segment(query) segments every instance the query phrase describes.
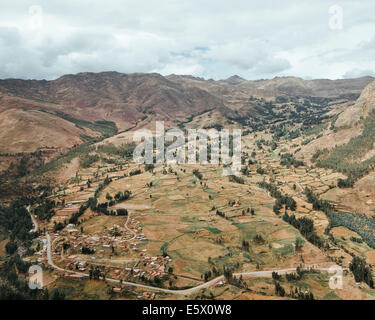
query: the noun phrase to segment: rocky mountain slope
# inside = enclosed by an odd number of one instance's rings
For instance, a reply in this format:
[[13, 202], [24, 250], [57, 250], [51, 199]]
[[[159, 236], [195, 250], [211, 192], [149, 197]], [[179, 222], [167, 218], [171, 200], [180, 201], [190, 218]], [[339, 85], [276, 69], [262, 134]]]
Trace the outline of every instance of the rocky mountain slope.
[[[347, 145], [353, 138], [363, 135], [362, 139], [358, 137], [358, 142], [352, 142], [354, 148], [363, 148], [363, 146], [366, 143], [367, 152], [363, 157], [361, 152], [353, 150], [353, 153], [358, 155], [359, 158], [355, 161], [362, 162], [371, 158], [374, 154], [374, 150], [371, 146], [371, 141], [372, 137], [371, 130], [368, 123], [370, 118], [368, 117], [375, 108], [375, 81], [373, 81], [366, 86], [357, 100], [348, 106], [344, 104], [344, 108], [340, 107], [336, 117], [333, 117], [331, 123], [331, 128], [327, 128], [323, 134], [319, 138], [304, 146], [298, 154], [299, 157], [306, 159], [310, 159], [313, 154], [318, 150], [322, 150], [324, 149], [331, 150], [335, 147]], [[364, 133], [365, 128], [367, 128], [367, 132]]]
[[[157, 74], [123, 74], [111, 72], [97, 74], [85, 73], [64, 76], [54, 81], [31, 81], [12, 79], [0, 80], [0, 125], [2, 132], [0, 139], [1, 153], [10, 152], [30, 151], [46, 145], [51, 146], [71, 146], [82, 141], [82, 135], [92, 136], [93, 132], [88, 131], [80, 125], [81, 121], [91, 122], [102, 121], [113, 122], [119, 131], [126, 130], [135, 126], [147, 118], [164, 120], [170, 123], [183, 121], [209, 110], [222, 106], [221, 99], [197, 87], [185, 88]], [[48, 112], [48, 116], [41, 111]], [[20, 121], [14, 120], [20, 117]]]
[[335, 125], [338, 128], [344, 126], [351, 126], [358, 122], [361, 118], [365, 118], [369, 113], [371, 111], [375, 109], [375, 81], [374, 81], [367, 85], [354, 105], [349, 107], [341, 113], [336, 122]]
[[256, 119], [264, 117], [264, 101], [272, 101], [279, 97], [308, 96], [352, 100], [357, 97], [362, 89], [373, 79], [369, 77], [349, 80], [314, 80], [310, 81], [292, 77], [255, 81], [249, 81], [237, 76], [221, 81], [207, 80], [190, 76], [182, 76], [172, 75], [165, 77], [158, 74], [123, 74], [115, 72], [104, 72], [102, 73], [81, 73], [74, 75], [66, 75], [52, 81], [45, 81], [10, 79], [0, 80], [0, 153], [30, 152], [46, 146], [65, 148], [78, 144], [90, 137], [106, 134], [111, 135], [116, 131], [121, 132], [147, 125], [154, 120], [165, 120], [167, 126], [174, 126], [188, 122], [197, 117], [207, 113], [213, 122], [224, 123], [234, 117], [252, 117]]

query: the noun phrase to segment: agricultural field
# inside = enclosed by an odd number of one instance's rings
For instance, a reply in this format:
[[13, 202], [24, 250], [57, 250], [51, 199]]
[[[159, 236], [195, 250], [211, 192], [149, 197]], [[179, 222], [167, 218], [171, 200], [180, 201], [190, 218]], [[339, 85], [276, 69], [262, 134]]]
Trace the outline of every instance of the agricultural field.
[[[296, 293], [304, 292], [298, 298], [309, 298], [310, 294], [319, 299], [347, 299], [349, 292], [330, 289], [328, 268], [339, 263], [347, 271], [353, 255], [359, 256], [372, 266], [375, 260], [374, 250], [365, 242], [355, 242], [362, 236], [342, 226], [334, 226], [325, 212], [315, 208], [306, 196], [305, 187], [309, 188], [322, 198], [334, 201], [343, 189], [336, 188], [337, 180], [344, 176], [331, 170], [307, 165], [297, 166], [282, 164], [284, 150], [293, 150], [292, 142], [284, 139], [275, 149], [264, 148], [258, 150], [255, 136], [247, 135], [244, 140], [246, 174], [242, 175], [243, 183], [239, 183], [222, 174], [222, 166], [206, 165], [155, 165], [150, 169], [143, 165], [137, 165], [108, 151], [116, 147], [91, 148], [90, 157], [95, 159], [83, 167], [79, 164], [75, 173], [64, 180], [54, 189], [48, 199], [54, 205], [49, 209], [55, 213], [49, 218], [41, 220], [35, 207], [31, 209], [42, 232], [39, 239], [44, 243], [44, 250], [38, 252], [32, 259], [44, 264], [51, 274], [50, 289], [60, 288], [69, 299], [81, 297], [100, 299], [177, 299], [185, 298], [254, 299], [296, 298]], [[312, 220], [314, 233], [324, 245], [324, 249], [286, 219], [284, 215], [292, 215], [297, 219]], [[358, 286], [349, 272], [345, 271], [346, 290], [354, 290], [356, 299], [372, 298], [375, 293], [373, 289]], [[282, 207], [275, 212], [275, 194], [262, 187], [262, 183], [274, 185], [280, 194], [290, 197], [296, 202], [294, 208]], [[295, 274], [296, 270], [307, 270], [301, 277], [289, 281], [284, 273]], [[281, 279], [272, 279], [270, 271], [280, 271]], [[229, 270], [233, 277], [215, 281]], [[287, 293], [281, 293], [274, 288], [277, 282]], [[85, 161], [75, 157], [70, 161]], [[48, 245], [52, 254], [48, 258]]]

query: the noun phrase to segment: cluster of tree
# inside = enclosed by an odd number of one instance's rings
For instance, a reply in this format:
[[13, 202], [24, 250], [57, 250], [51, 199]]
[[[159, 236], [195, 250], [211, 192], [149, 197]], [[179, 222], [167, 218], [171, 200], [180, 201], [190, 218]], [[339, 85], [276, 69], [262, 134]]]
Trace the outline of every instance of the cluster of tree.
[[360, 238], [352, 237], [349, 239], [353, 242], [359, 243], [363, 243], [363, 240]]
[[353, 177], [349, 177], [345, 179], [341, 179], [341, 177], [338, 181], [338, 184], [337, 184], [339, 188], [350, 188], [354, 186], [355, 182], [354, 178]]
[[128, 159], [132, 157], [133, 155], [134, 150], [136, 146], [135, 143], [125, 144], [122, 145], [118, 147], [112, 144], [107, 143], [97, 146], [97, 152], [109, 154], [107, 155], [117, 155], [121, 157], [122, 158]]
[[109, 206], [113, 206], [115, 204], [129, 199], [131, 195], [131, 191], [127, 190], [124, 191], [126, 192], [122, 192], [120, 191], [115, 194], [114, 198], [108, 193], [107, 192], [106, 199], [109, 200]]
[[32, 184], [27, 181], [25, 182], [14, 180], [7, 174], [6, 170], [0, 173], [0, 200], [10, 201], [8, 200], [10, 199], [14, 199], [15, 197], [26, 196], [32, 193], [33, 192], [33, 188]]
[[56, 223], [55, 221], [54, 228], [54, 232], [57, 232], [63, 230], [65, 228], [66, 224], [61, 222]]
[[303, 140], [301, 143], [302, 146], [306, 145], [313, 141], [313, 139], [312, 138], [308, 138], [310, 139]]
[[129, 176], [132, 176], [141, 174], [143, 172], [139, 169], [134, 169], [136, 170], [133, 170], [129, 172]]
[[290, 217], [286, 212], [283, 216], [283, 220], [291, 225], [300, 231], [303, 236], [310, 242], [320, 248], [322, 248], [325, 244], [324, 240], [319, 237], [315, 231], [314, 226], [314, 222], [310, 219], [305, 217], [299, 218], [297, 219], [293, 213]]
[[99, 203], [95, 208], [93, 211], [107, 215], [111, 215], [112, 216], [116, 214], [117, 213], [113, 210], [108, 210], [108, 202], [103, 202], [105, 203]]
[[84, 254], [91, 255], [95, 253], [95, 250], [91, 248], [87, 247], [82, 247], [81, 250], [82, 254]]
[[297, 160], [289, 153], [284, 153], [286, 154], [282, 154], [281, 157], [280, 165], [289, 167], [291, 166], [295, 166], [293, 167], [297, 168], [301, 166], [304, 166], [305, 164], [303, 161]]
[[79, 211], [75, 213], [73, 213], [69, 220], [69, 223], [73, 224], [77, 224], [79, 216], [80, 218], [88, 208], [93, 206], [93, 204], [94, 202], [96, 206], [96, 198], [89, 198], [89, 200], [87, 202], [80, 206]]
[[84, 168], [88, 168], [94, 163], [98, 161], [99, 161], [99, 155], [95, 154], [91, 154], [85, 153], [80, 156], [80, 165]]
[[99, 266], [93, 267], [91, 264], [89, 271], [89, 279], [93, 279], [98, 280], [103, 276], [103, 273], [100, 267]]
[[4, 156], [11, 156], [16, 158], [12, 161], [7, 169], [2, 172], [1, 176], [6, 178], [9, 181], [20, 181], [19, 178], [26, 176], [35, 168], [39, 166], [44, 163], [43, 152], [40, 150], [34, 152], [28, 153], [18, 153], [13, 155], [9, 154]]
[[[307, 292], [303, 292], [300, 288], [291, 289], [289, 295], [288, 293], [287, 295], [285, 290], [281, 285], [279, 281], [282, 277], [275, 272], [272, 273], [272, 277], [274, 280], [275, 290], [275, 294], [281, 297], [287, 296], [294, 299], [301, 300], [314, 300], [314, 296], [312, 292], [308, 291]], [[286, 274], [286, 277], [288, 281], [292, 281], [299, 280], [298, 275], [294, 274], [292, 275]], [[293, 279], [294, 280], [289, 280], [289, 279]]]
[[[28, 248], [31, 244], [31, 235], [28, 231], [31, 227], [31, 220], [30, 225], [26, 220], [26, 213], [30, 220], [30, 218], [26, 210], [24, 211], [18, 210], [20, 207], [13, 203], [12, 208], [9, 212], [15, 214], [15, 219], [19, 218], [21, 224], [25, 222], [25, 232], [28, 236], [27, 237], [23, 236], [23, 232], [19, 232], [13, 233], [13, 228], [17, 229], [20, 227], [13, 224], [13, 221], [6, 225], [10, 227], [11, 240], [5, 246], [6, 251], [9, 256], [3, 257], [0, 267], [0, 300], [32, 300], [41, 299], [45, 300], [52, 299], [57, 299], [53, 291], [49, 292], [45, 289], [35, 290], [30, 289], [27, 280], [27, 274], [30, 267], [31, 263], [23, 260], [17, 252], [17, 248], [22, 246]], [[24, 203], [25, 199], [21, 199], [15, 202], [19, 205]], [[31, 251], [27, 250], [26, 255], [33, 253]]]
[[371, 270], [366, 264], [365, 260], [362, 259], [356, 256], [355, 256], [349, 266], [350, 269], [354, 276], [356, 282], [365, 282], [370, 288], [374, 288], [374, 282], [372, 277]]
[[275, 289], [275, 294], [281, 297], [284, 297], [285, 295], [285, 290], [278, 281], [274, 281]]
[[276, 281], [282, 280], [280, 279], [283, 277], [276, 272], [272, 272], [272, 279]]
[[234, 175], [230, 175], [229, 177], [229, 181], [232, 182], [238, 183], [240, 184], [244, 184], [244, 179], [241, 177]]
[[277, 144], [274, 140], [270, 140], [260, 139], [256, 141], [256, 142], [258, 149], [262, 150], [263, 149], [262, 145], [269, 146], [272, 151], [276, 149], [277, 148]]
[[[152, 279], [147, 278], [143, 275], [139, 277], [139, 280], [144, 282], [149, 285], [158, 287], [162, 287], [164, 286], [164, 282], [168, 280], [170, 276], [167, 274], [160, 277], [161, 276], [156, 276]], [[171, 286], [171, 281], [170, 284]], [[188, 288], [187, 286], [186, 288]]]
[[92, 210], [92, 211], [100, 213], [107, 215], [114, 216], [126, 216], [128, 215], [128, 211], [126, 209], [108, 210], [108, 208], [110, 205], [110, 203], [106, 202], [102, 203], [98, 203], [97, 205], [93, 205], [90, 207]]
[[266, 170], [260, 167], [259, 166], [256, 170], [257, 173], [261, 175], [265, 174], [268, 172]]
[[45, 289], [41, 290], [31, 290], [26, 279], [26, 273], [28, 273], [29, 268], [31, 264], [29, 262], [25, 262], [20, 258], [18, 254], [14, 254], [6, 259], [0, 267], [0, 300], [24, 300], [49, 299], [48, 290]]
[[40, 177], [45, 173], [54, 169], [59, 168], [65, 163], [69, 163], [71, 160], [84, 154], [87, 154], [95, 150], [92, 145], [102, 140], [102, 136], [88, 139], [89, 141], [83, 143], [77, 146], [70, 148], [65, 154], [61, 154], [55, 159], [51, 161], [42, 164], [30, 173], [31, 176]]
[[[69, 115], [59, 111], [58, 111], [54, 113], [54, 114], [74, 124], [79, 127], [85, 127], [97, 132], [101, 133], [103, 139], [104, 138], [109, 137], [115, 135], [118, 131], [115, 123], [111, 121], [103, 120], [99, 120], [92, 122], [85, 120], [75, 118]], [[49, 112], [44, 110], [44, 112]]]
[[107, 176], [104, 180], [103, 183], [100, 183], [95, 191], [94, 196], [95, 198], [99, 198], [98, 197], [103, 189], [112, 182], [112, 179]]
[[[242, 166], [241, 169], [241, 173], [244, 175], [249, 175], [250, 172], [248, 167], [246, 166]], [[249, 160], [249, 165], [250, 163], [251, 162], [253, 161], [251, 160]]]
[[[102, 213], [106, 215], [118, 215], [125, 216], [129, 213], [126, 209], [108, 210], [108, 206], [112, 206], [116, 203], [127, 200], [131, 195], [131, 191], [126, 190], [123, 192], [119, 192], [115, 195], [114, 200], [108, 193], [106, 196], [107, 200], [111, 200], [109, 202], [105, 202], [99, 204], [97, 199], [98, 193], [96, 192], [94, 197], [90, 197], [87, 202], [82, 205], [81, 206], [78, 212], [74, 213], [69, 220], [69, 223], [75, 224], [78, 222], [78, 218], [82, 216], [89, 207], [92, 211]], [[103, 183], [98, 186], [97, 192], [99, 189], [99, 192], [103, 190], [105, 185], [107, 185], [112, 181], [107, 176]]]
[[17, 178], [26, 176], [29, 172], [29, 168], [30, 164], [29, 165], [30, 158], [27, 156], [23, 156], [18, 163], [16, 169], [17, 173], [16, 176], [19, 177]]
[[285, 276], [286, 280], [289, 282], [297, 281], [301, 279], [301, 276], [295, 273], [287, 273]]
[[296, 201], [291, 197], [287, 195], [283, 195], [278, 189], [276, 185], [269, 183], [263, 181], [263, 182], [258, 183], [259, 187], [260, 187], [269, 191], [271, 196], [275, 198], [276, 198], [276, 202], [273, 208], [273, 210], [276, 214], [280, 214], [280, 211], [284, 205], [286, 210], [287, 209], [291, 209], [289, 210], [294, 211], [296, 210]]
[[[104, 157], [102, 157], [101, 160], [105, 163], [109, 164], [113, 164], [118, 165], [119, 163], [120, 162], [116, 159]], [[107, 172], [113, 172], [117, 171], [117, 168], [115, 167], [113, 168], [109, 168]]]
[[375, 238], [373, 234], [373, 230], [375, 229], [375, 221], [362, 214], [356, 214], [345, 212], [336, 213], [333, 205], [332, 205], [326, 200], [320, 200], [310, 189], [306, 188], [305, 193], [307, 197], [307, 201], [313, 204], [313, 209], [322, 211], [326, 214], [330, 221], [330, 228], [342, 226], [347, 228], [352, 231], [358, 233], [362, 238], [371, 248], [375, 248]]
[[340, 184], [344, 187], [351, 186], [351, 184], [368, 173], [375, 168], [375, 156], [372, 157], [363, 161], [360, 160], [373, 148], [375, 140], [375, 111], [372, 111], [364, 121], [364, 128], [361, 135], [354, 137], [346, 144], [335, 147], [326, 158], [321, 160], [316, 164], [320, 167], [329, 168], [343, 173], [348, 177], [348, 181], [342, 181]]
[[154, 171], [152, 170], [156, 167], [155, 166], [154, 164], [146, 164], [145, 167], [145, 171]]
[[34, 214], [36, 214], [39, 220], [43, 221], [44, 220], [48, 220], [48, 221], [55, 215], [55, 211], [52, 209], [54, 208], [56, 204], [54, 200], [45, 199], [41, 204], [34, 209]]
[[301, 134], [300, 130], [293, 130], [289, 131], [287, 135], [287, 139], [292, 140], [298, 138]]
[[305, 190], [305, 194], [307, 198], [307, 201], [312, 204], [314, 210], [316, 210], [325, 212], [329, 210], [333, 210], [334, 209], [333, 205], [331, 205], [329, 201], [325, 200], [321, 200], [314, 194], [312, 190], [306, 187]]
[[127, 216], [128, 214], [128, 213], [127, 209], [121, 208], [122, 209], [117, 209], [117, 215], [120, 216]]
[[120, 202], [125, 201], [129, 199], [131, 195], [131, 191], [127, 190], [126, 190], [123, 192], [120, 191], [115, 194], [114, 198], [117, 203]]
[[286, 136], [288, 131], [287, 130], [285, 125], [283, 124], [277, 124], [279, 125], [274, 125], [270, 126], [270, 133], [274, 134], [273, 135], [273, 140], [277, 141], [284, 136]]
[[203, 129], [213, 129], [211, 128], [218, 130], [216, 131], [221, 131], [223, 129], [223, 125], [219, 123], [213, 123], [215, 124], [211, 124], [205, 125]]
[[14, 241], [9, 241], [6, 245], [5, 247], [6, 251], [7, 254], [11, 255], [15, 253], [17, 251], [18, 247], [17, 243]]
[[28, 212], [24, 206], [26, 201], [28, 204], [27, 200], [14, 200], [8, 207], [4, 207], [0, 206], [0, 228], [4, 234], [8, 235], [12, 240], [27, 241], [31, 241], [34, 236], [29, 232], [32, 228], [32, 222], [30, 216]]
[[295, 299], [300, 300], [313, 300], [315, 299], [313, 293], [309, 291], [305, 292], [302, 291], [301, 288], [295, 288], [295, 290], [291, 289], [290, 293], [288, 296]]

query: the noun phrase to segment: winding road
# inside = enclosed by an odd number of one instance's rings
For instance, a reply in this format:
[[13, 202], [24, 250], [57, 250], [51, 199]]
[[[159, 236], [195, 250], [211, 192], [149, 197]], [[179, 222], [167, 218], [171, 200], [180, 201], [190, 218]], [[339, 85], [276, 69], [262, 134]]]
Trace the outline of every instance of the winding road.
[[32, 214], [30, 210], [31, 206], [30, 205], [26, 207], [26, 208], [29, 213], [34, 227], [28, 232], [32, 233], [37, 232], [39, 229], [39, 227], [37, 222], [35, 218]]
[[126, 240], [126, 241], [130, 241], [136, 238], [136, 232], [135, 232], [129, 228], [128, 227], [127, 225], [130, 219], [130, 212], [128, 212], [127, 219], [124, 225], [124, 228], [129, 231], [129, 232], [133, 234], [132, 238]]

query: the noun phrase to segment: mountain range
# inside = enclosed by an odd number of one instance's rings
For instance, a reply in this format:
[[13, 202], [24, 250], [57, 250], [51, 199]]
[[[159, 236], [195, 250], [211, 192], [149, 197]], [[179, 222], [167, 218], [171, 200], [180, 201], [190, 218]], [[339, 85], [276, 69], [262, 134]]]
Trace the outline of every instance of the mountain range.
[[[238, 76], [233, 76], [225, 80], [216, 81], [189, 76], [174, 75], [164, 76], [157, 74], [124, 74], [116, 72], [104, 72], [100, 73], [81, 73], [74, 75], [66, 75], [51, 81], [10, 79], [0, 80], [0, 153], [32, 152], [42, 148], [55, 148], [60, 149], [80, 144], [88, 138], [103, 135], [112, 135], [149, 125], [154, 120], [164, 120], [167, 126], [183, 125], [208, 114], [204, 121], [199, 120], [194, 126], [206, 126], [209, 121], [223, 125], [233, 123], [232, 119], [251, 118], [257, 121], [265, 116], [264, 108], [267, 103], [278, 99], [293, 100], [304, 98], [323, 99], [328, 103], [347, 103], [349, 107], [338, 120], [338, 124], [344, 125], [362, 115], [357, 108], [367, 108], [366, 97], [374, 90], [374, 83], [361, 95], [362, 90], [375, 79], [371, 77], [340, 80], [305, 80], [294, 77], [279, 77], [269, 80], [248, 81]], [[360, 95], [358, 102], [354, 103]]]

